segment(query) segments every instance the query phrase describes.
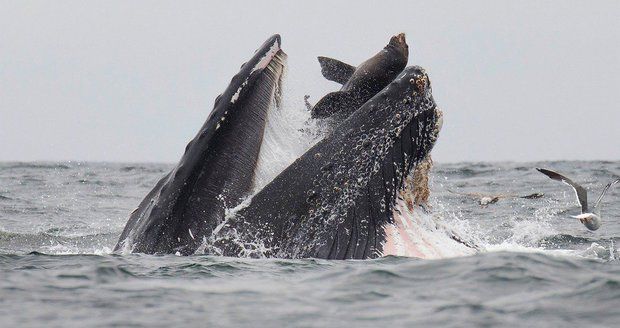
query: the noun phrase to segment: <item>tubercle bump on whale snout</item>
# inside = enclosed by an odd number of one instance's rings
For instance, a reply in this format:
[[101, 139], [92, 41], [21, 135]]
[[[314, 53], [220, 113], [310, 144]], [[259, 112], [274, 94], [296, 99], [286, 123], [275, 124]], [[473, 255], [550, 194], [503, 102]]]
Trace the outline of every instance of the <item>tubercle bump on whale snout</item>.
[[[409, 96], [422, 96], [427, 95], [430, 91], [430, 80], [425, 69], [419, 66], [408, 66], [382, 91], [384, 96], [390, 95], [405, 94]], [[409, 103], [411, 101], [405, 101], [405, 103]]]
[[425, 69], [419, 66], [408, 66], [394, 79], [391, 85], [400, 85], [408, 83], [414, 85], [417, 81], [421, 79], [426, 81], [426, 84], [430, 85], [430, 81], [427, 73]]

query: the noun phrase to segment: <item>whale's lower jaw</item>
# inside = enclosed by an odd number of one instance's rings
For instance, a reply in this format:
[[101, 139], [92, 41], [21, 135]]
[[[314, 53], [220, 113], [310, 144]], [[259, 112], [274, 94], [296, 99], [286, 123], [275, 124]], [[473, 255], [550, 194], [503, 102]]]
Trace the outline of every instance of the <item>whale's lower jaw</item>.
[[455, 232], [440, 222], [440, 218], [428, 212], [428, 177], [432, 164], [430, 156], [417, 166], [413, 173], [406, 178], [403, 189], [399, 193], [392, 211], [392, 222], [383, 225], [383, 235], [385, 239], [381, 246], [380, 256], [400, 256], [427, 259], [434, 259], [473, 255], [478, 251], [471, 246], [462, 242], [463, 239], [456, 236]]
[[282, 82], [287, 57], [280, 47], [280, 35], [273, 35], [255, 53], [249, 61], [242, 65], [238, 74], [233, 77], [228, 87], [216, 98], [213, 110], [194, 138], [188, 143], [180, 160], [170, 173], [163, 177], [145, 197], [138, 207], [131, 215], [115, 247], [115, 251], [155, 254], [178, 253], [184, 255], [192, 254], [201, 244], [204, 236], [208, 236], [225, 214], [227, 209], [238, 205], [252, 190], [255, 180], [266, 123], [271, 113], [280, 107]]

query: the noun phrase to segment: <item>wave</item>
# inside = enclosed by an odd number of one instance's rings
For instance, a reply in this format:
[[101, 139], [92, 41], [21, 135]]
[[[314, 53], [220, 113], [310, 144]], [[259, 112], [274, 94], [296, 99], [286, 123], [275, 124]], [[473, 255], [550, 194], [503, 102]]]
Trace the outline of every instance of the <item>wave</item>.
[[3, 163], [0, 163], [0, 169], [32, 169], [53, 170], [65, 170], [73, 168], [70, 164], [65, 163], [43, 162], [7, 162]]
[[50, 254], [107, 254], [111, 253], [111, 247], [118, 237], [119, 233], [96, 233], [71, 236], [64, 236], [60, 234], [58, 229], [51, 228], [47, 231], [35, 233], [26, 233], [5, 231], [0, 229], [0, 252], [11, 254], [15, 254], [35, 252], [40, 252]]

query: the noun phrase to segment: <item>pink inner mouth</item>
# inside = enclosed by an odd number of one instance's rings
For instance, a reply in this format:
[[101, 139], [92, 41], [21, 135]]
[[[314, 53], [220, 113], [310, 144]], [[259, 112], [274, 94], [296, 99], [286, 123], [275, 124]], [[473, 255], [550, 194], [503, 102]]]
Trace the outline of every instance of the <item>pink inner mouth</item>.
[[[395, 215], [394, 220], [394, 224], [389, 224], [385, 226], [386, 243], [383, 248], [383, 256], [391, 255], [424, 258], [426, 257], [423, 252], [419, 249], [407, 231], [403, 221], [403, 217], [400, 215]], [[428, 247], [432, 246], [422, 239], [419, 241], [423, 243]]]

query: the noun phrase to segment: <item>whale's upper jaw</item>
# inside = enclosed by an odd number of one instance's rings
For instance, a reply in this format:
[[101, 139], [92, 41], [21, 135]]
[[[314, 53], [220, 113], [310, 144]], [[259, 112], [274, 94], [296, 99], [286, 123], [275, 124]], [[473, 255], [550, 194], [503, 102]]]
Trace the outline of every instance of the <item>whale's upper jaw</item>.
[[[348, 159], [352, 166], [359, 166], [360, 171], [351, 170], [351, 179], [358, 179], [358, 183], [354, 183], [348, 194], [358, 196], [352, 203], [343, 202], [344, 209], [333, 209], [337, 213], [343, 213], [347, 216], [353, 213], [356, 217], [349, 221], [350, 226], [340, 227], [334, 230], [341, 234], [349, 230], [358, 231], [349, 235], [337, 236], [329, 251], [328, 258], [368, 258], [383, 255], [388, 236], [385, 227], [396, 223], [396, 209], [403, 194], [412, 186], [408, 183], [415, 169], [430, 153], [438, 136], [438, 125], [441, 114], [434, 101], [428, 75], [422, 67], [412, 66], [406, 68], [385, 88], [365, 104], [337, 129], [352, 128], [346, 122], [355, 122], [359, 125], [370, 125], [369, 132], [358, 136], [366, 140], [351, 140], [357, 144], [362, 144], [362, 149], [355, 157]], [[364, 235], [360, 228], [368, 224], [370, 223], [372, 232]], [[365, 167], [372, 167], [371, 172], [366, 171]], [[370, 140], [370, 145], [363, 146]], [[367, 245], [365, 250], [360, 245]], [[372, 247], [368, 246], [372, 240]]]

